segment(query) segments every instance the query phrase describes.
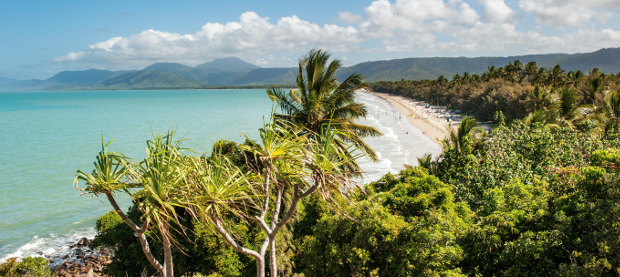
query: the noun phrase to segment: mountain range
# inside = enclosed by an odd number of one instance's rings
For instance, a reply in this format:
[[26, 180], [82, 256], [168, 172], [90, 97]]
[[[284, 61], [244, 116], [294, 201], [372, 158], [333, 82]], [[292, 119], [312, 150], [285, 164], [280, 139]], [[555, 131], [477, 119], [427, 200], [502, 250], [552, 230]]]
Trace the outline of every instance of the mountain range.
[[[272, 85], [294, 85], [298, 68], [262, 68], [235, 57], [229, 57], [212, 61], [192, 67], [176, 63], [156, 63], [141, 70], [113, 71], [93, 69], [81, 71], [63, 71], [45, 80], [34, 79], [28, 80], [19, 80], [0, 77], [0, 91], [66, 90], [150, 89], [167, 89], [265, 86]], [[435, 79], [441, 75], [449, 79], [454, 75], [463, 73], [478, 74], [485, 72], [491, 66], [501, 67], [518, 60], [524, 64], [535, 61], [539, 67], [549, 68], [558, 65], [567, 71], [581, 70], [585, 73], [594, 68], [599, 68], [601, 72], [615, 74], [620, 72], [620, 48], [606, 48], [591, 53], [569, 54], [549, 54], [500, 57], [478, 57], [474, 58], [458, 57], [445, 57], [411, 58], [366, 62], [340, 69], [336, 74], [340, 79], [345, 78], [352, 73], [360, 73], [364, 75], [367, 82], [407, 80]]]

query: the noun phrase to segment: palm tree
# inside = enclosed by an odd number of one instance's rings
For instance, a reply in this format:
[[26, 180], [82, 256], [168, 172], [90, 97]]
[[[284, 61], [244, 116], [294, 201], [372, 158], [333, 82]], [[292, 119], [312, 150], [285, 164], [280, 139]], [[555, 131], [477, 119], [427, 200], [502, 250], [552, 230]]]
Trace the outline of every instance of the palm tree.
[[557, 87], [562, 80], [565, 72], [564, 68], [563, 70], [559, 65], [557, 65], [551, 69], [549, 78], [550, 78], [551, 85], [554, 87]]
[[513, 64], [513, 78], [517, 81], [521, 82], [521, 81], [524, 77], [524, 72], [525, 68], [523, 64], [518, 60], [515, 60]]
[[434, 168], [435, 166], [433, 161], [432, 160], [432, 154], [426, 154], [426, 155], [421, 157], [417, 157], [418, 165], [423, 168], [427, 169], [429, 173], [433, 174]]
[[553, 115], [551, 115], [548, 111], [542, 110], [537, 110], [529, 114], [523, 120], [524, 124], [530, 127], [552, 127], [556, 126], [556, 121]]
[[341, 64], [340, 60], [333, 60], [328, 64], [330, 54], [321, 50], [313, 50], [299, 61], [299, 71], [297, 77], [297, 89], [286, 92], [281, 89], [271, 88], [267, 90], [268, 95], [278, 106], [284, 114], [278, 114], [277, 117], [293, 123], [298, 126], [304, 126], [310, 135], [321, 134], [326, 126], [338, 129], [338, 136], [346, 142], [353, 143], [358, 147], [369, 157], [373, 160], [377, 160], [376, 154], [361, 138], [368, 136], [379, 136], [383, 134], [375, 128], [355, 123], [354, 120], [367, 115], [366, 106], [355, 101], [355, 91], [364, 88], [361, 74], [352, 74], [340, 84], [335, 75]]
[[[180, 141], [173, 141], [173, 132], [169, 132], [166, 136], [158, 136], [151, 140], [147, 141], [147, 156], [139, 165], [135, 166], [123, 155], [107, 151], [106, 147], [111, 143], [104, 145], [102, 140], [102, 150], [97, 157], [94, 170], [89, 175], [78, 169], [73, 185], [84, 194], [105, 195], [116, 212], [129, 227], [137, 234], [143, 250], [147, 258], [161, 276], [166, 277], [173, 276], [173, 265], [171, 248], [174, 241], [171, 231], [171, 221], [178, 223], [175, 208], [184, 207], [185, 203], [177, 190], [181, 182], [183, 173], [182, 158], [180, 151]], [[142, 225], [139, 226], [130, 220], [120, 208], [114, 197], [117, 191], [123, 191], [130, 195], [138, 205], [138, 209], [142, 212]], [[163, 265], [156, 259], [150, 249], [145, 233], [154, 224], [162, 238], [164, 250], [164, 261]], [[140, 192], [134, 194], [130, 193], [130, 188], [143, 188]], [[79, 181], [85, 181], [86, 189], [79, 188]]]
[[482, 140], [481, 136], [478, 135], [481, 134], [481, 128], [479, 128], [475, 118], [467, 117], [463, 118], [456, 131], [454, 129], [450, 129], [450, 132], [447, 138], [442, 141], [444, 148], [452, 147], [458, 155], [469, 154], [473, 151], [478, 149]]
[[606, 96], [603, 104], [599, 111], [606, 119], [605, 130], [614, 129], [617, 133], [620, 128], [620, 90], [612, 92]]
[[556, 109], [557, 103], [554, 98], [554, 94], [544, 89], [537, 85], [533, 90], [529, 92], [526, 99], [523, 104], [527, 108], [531, 111], [543, 110], [552, 111]]
[[579, 100], [576, 90], [569, 88], [565, 88], [558, 92], [560, 104], [558, 110], [558, 114], [560, 123], [565, 126], [572, 128], [574, 127], [572, 123], [580, 117], [580, 112], [583, 107], [578, 105]]
[[538, 72], [538, 67], [535, 61], [532, 61], [527, 63], [524, 69], [524, 73], [526, 76], [528, 80], [533, 81], [535, 78]]

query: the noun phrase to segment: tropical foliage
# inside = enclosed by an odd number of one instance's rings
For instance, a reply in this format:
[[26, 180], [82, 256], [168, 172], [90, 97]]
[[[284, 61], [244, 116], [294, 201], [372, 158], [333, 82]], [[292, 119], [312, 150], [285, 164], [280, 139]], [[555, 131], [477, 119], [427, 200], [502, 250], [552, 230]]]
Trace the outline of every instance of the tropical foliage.
[[299, 62], [299, 70], [296, 81], [298, 88], [287, 93], [282, 89], [271, 88], [267, 90], [269, 96], [284, 113], [275, 115], [298, 126], [302, 126], [311, 134], [319, 135], [329, 126], [338, 131], [336, 135], [346, 142], [351, 142], [362, 150], [370, 159], [377, 160], [376, 154], [361, 138], [368, 136], [378, 136], [383, 135], [376, 128], [355, 123], [354, 120], [367, 115], [367, 111], [364, 105], [355, 101], [355, 91], [365, 88], [360, 74], [352, 74], [340, 83], [335, 76], [336, 72], [341, 66], [341, 60], [330, 60], [330, 54], [320, 50], [312, 50], [303, 58]]

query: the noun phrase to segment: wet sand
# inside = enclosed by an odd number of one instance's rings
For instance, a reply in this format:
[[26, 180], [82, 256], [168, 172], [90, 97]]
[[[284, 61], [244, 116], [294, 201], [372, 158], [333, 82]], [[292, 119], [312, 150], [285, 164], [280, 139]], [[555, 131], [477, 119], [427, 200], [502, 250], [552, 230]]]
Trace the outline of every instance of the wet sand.
[[367, 91], [367, 92], [386, 100], [404, 115], [406, 115], [411, 124], [422, 131], [424, 135], [430, 138], [441, 146], [441, 141], [448, 135], [448, 128], [450, 127], [458, 126], [461, 116], [452, 115], [448, 113], [446, 109], [441, 109], [441, 107], [437, 113], [437, 109], [426, 108], [426, 103], [403, 97], [389, 94]]

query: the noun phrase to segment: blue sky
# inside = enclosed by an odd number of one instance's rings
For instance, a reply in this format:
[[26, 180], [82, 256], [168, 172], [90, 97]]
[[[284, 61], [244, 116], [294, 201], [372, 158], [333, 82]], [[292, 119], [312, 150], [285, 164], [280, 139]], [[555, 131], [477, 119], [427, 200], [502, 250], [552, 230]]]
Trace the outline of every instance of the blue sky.
[[299, 57], [312, 48], [321, 48], [329, 51], [347, 65], [368, 61], [411, 57], [460, 56], [504, 56], [528, 54], [592, 52], [602, 48], [620, 47], [620, 0], [391, 0], [235, 1], [142, 1], [77, 1], [69, 0], [49, 1], [3, 0], [0, 6], [0, 76], [19, 79], [48, 78], [63, 70], [83, 70], [93, 68], [113, 70], [140, 69], [156, 62], [177, 62], [192, 66], [219, 58], [235, 56], [262, 67], [294, 67]]

